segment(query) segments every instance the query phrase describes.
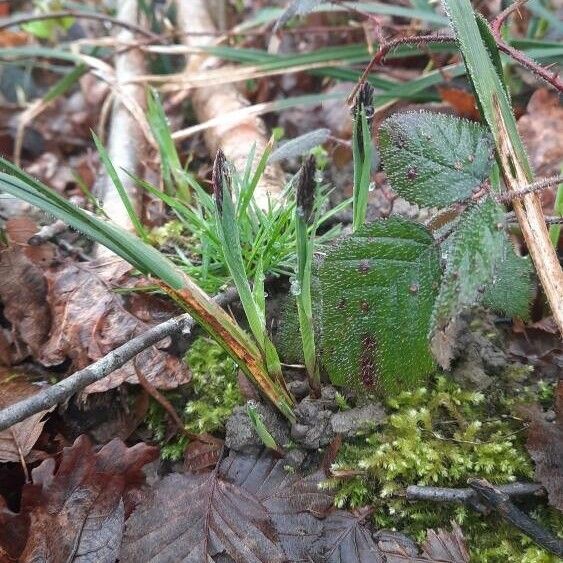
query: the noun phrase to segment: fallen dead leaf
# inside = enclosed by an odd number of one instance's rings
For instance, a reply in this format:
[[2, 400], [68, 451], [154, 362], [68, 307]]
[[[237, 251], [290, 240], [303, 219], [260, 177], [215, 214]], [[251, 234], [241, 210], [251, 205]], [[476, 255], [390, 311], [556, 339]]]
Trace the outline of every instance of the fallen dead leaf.
[[563, 161], [563, 108], [560, 103], [558, 94], [542, 88], [536, 91], [532, 96], [528, 104], [526, 114], [521, 117], [518, 122], [518, 128], [525, 144], [537, 175], [546, 177], [559, 174], [561, 165]]
[[549, 503], [558, 509], [563, 511], [563, 387], [563, 381], [560, 380], [555, 390], [555, 422], [549, 422], [545, 419], [545, 415], [539, 404], [521, 409], [525, 415], [530, 421], [530, 425], [528, 429], [526, 446], [530, 455], [535, 463], [535, 477], [547, 490]]
[[443, 101], [447, 103], [455, 109], [457, 115], [475, 121], [480, 121], [480, 115], [476, 105], [475, 96], [470, 92], [459, 88], [445, 87], [439, 87], [438, 90], [440, 96]]
[[54, 245], [50, 243], [46, 243], [31, 247], [28, 243], [29, 239], [35, 235], [39, 230], [37, 223], [27, 216], [19, 216], [11, 218], [6, 221], [5, 228], [6, 233], [11, 245], [20, 248], [30, 261], [40, 266], [46, 266], [50, 264], [55, 255], [55, 249]]
[[332, 504], [332, 495], [317, 488], [319, 477], [301, 478], [287, 473], [284, 468], [287, 462], [265, 453], [258, 458], [249, 456], [229, 456], [217, 470], [203, 474], [171, 474], [156, 485], [151, 498], [140, 504], [127, 522], [120, 559], [127, 561], [147, 560], [151, 558], [175, 561], [185, 560], [206, 561], [207, 557], [225, 553], [236, 561], [277, 562], [308, 560], [313, 544], [322, 535], [322, 522], [315, 516], [325, 516]]
[[11, 324], [10, 334], [5, 334], [5, 340], [10, 346], [9, 353], [3, 355], [3, 361], [11, 364], [21, 361], [31, 353], [38, 356], [47, 338], [51, 322], [49, 308], [46, 301], [47, 287], [42, 270], [29, 259], [20, 248], [17, 247], [0, 252], [0, 300], [4, 306], [3, 315]]
[[422, 546], [422, 553], [418, 555], [418, 549], [410, 542], [406, 542], [404, 537], [394, 537], [390, 534], [378, 542], [378, 546], [385, 557], [382, 561], [388, 563], [469, 563], [470, 555], [461, 529], [457, 523], [452, 522], [452, 532], [441, 529], [427, 531], [427, 537]]
[[141, 443], [129, 448], [116, 438], [96, 452], [86, 436], [80, 436], [70, 448], [63, 449], [62, 457], [58, 470], [54, 459], [50, 458], [32, 471], [33, 484], [24, 484], [20, 513], [11, 513], [0, 496], [0, 554], [7, 553], [12, 560], [25, 561], [92, 561], [112, 563], [117, 559], [126, 514], [130, 511], [129, 501], [144, 484], [143, 466], [155, 459], [158, 454], [158, 449]]
[[[44, 416], [54, 408], [42, 411], [7, 429], [0, 432], [0, 462], [24, 462], [31, 452], [41, 433], [45, 423]], [[41, 387], [30, 382], [23, 376], [3, 369], [0, 373], [0, 408], [4, 408], [18, 401], [37, 393]]]
[[[45, 366], [58, 365], [70, 357], [74, 369], [79, 370], [104, 356], [112, 350], [146, 331], [150, 327], [125, 309], [122, 298], [113, 291], [107, 277], [115, 278], [115, 266], [110, 264], [104, 274], [104, 267], [98, 268], [72, 264], [47, 273], [53, 327], [48, 341], [43, 348], [39, 359]], [[161, 350], [157, 344], [136, 355], [136, 366], [153, 386], [162, 389], [172, 389], [190, 381], [189, 372], [181, 360]], [[110, 375], [86, 388], [85, 393], [103, 392], [116, 387], [125, 382], [139, 383], [131, 361]]]
[[451, 532], [441, 529], [427, 531], [427, 539], [422, 545], [423, 555], [421, 559], [435, 562], [468, 563], [470, 559], [470, 555], [461, 529], [457, 523], [453, 522]]

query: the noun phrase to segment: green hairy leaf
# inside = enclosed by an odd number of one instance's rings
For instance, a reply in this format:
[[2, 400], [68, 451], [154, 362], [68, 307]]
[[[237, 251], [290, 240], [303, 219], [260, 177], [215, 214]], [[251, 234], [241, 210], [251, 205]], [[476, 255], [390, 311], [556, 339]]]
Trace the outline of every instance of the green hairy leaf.
[[442, 255], [445, 259], [446, 266], [440, 291], [435, 304], [432, 322], [432, 330], [442, 330], [464, 307], [473, 305], [480, 301], [487, 284], [493, 279], [495, 268], [502, 259], [506, 235], [499, 226], [503, 220], [503, 208], [492, 200], [488, 199], [483, 202], [470, 208], [461, 216], [457, 230], [442, 248]]
[[535, 293], [534, 274], [533, 266], [529, 257], [522, 257], [517, 255], [510, 241], [505, 235], [503, 243], [503, 257], [497, 266], [491, 283], [487, 285], [483, 298], [484, 305], [498, 312], [511, 317], [518, 317], [525, 320], [529, 317], [531, 301]]
[[422, 112], [408, 112], [394, 115], [384, 121], [380, 130], [380, 148], [383, 165], [390, 183], [396, 192], [410, 202], [427, 207], [442, 207], [470, 197], [472, 193], [489, 175], [494, 159], [493, 144], [487, 131], [477, 124], [451, 116]]
[[429, 349], [427, 337], [434, 302], [440, 277], [440, 267], [438, 250], [431, 235], [423, 226], [398, 217], [393, 217], [366, 225], [330, 248], [318, 266], [319, 293], [321, 300], [320, 314], [322, 361], [333, 383], [338, 385], [351, 384], [386, 391], [415, 384], [431, 371], [434, 365]]

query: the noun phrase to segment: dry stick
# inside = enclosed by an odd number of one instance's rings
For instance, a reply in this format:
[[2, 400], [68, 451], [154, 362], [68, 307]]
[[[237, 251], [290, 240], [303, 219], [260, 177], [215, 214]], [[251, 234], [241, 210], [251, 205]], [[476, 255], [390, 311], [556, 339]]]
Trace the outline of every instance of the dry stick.
[[[108, 155], [111, 160], [137, 215], [140, 216], [142, 204], [139, 190], [134, 181], [125, 171], [135, 174], [139, 173], [140, 163], [146, 147], [142, 128], [135, 118], [116, 95], [114, 99], [108, 142]], [[141, 108], [145, 108], [145, 91], [142, 85], [128, 83], [132, 78], [144, 74], [146, 70], [144, 57], [140, 49], [133, 49], [115, 57], [115, 67], [116, 81], [125, 95], [134, 100]], [[102, 168], [96, 186], [105, 211], [111, 222], [130, 231], [134, 229], [124, 204], [110, 177]], [[119, 9], [119, 19], [137, 27], [138, 7], [136, 0], [122, 0]], [[104, 247], [96, 246], [94, 253], [95, 257], [105, 257], [112, 253]], [[129, 29], [122, 29], [117, 37], [128, 42], [134, 37]]]
[[484, 479], [469, 479], [468, 484], [488, 506], [496, 511], [507, 521], [517, 528], [524, 534], [531, 538], [536, 544], [548, 551], [560, 557], [563, 556], [563, 540], [558, 538], [548, 530], [539, 525], [536, 521], [520, 510], [510, 501], [510, 497], [498, 487], [493, 487], [489, 482]]
[[161, 42], [162, 38], [158, 35], [147, 30], [140, 26], [128, 21], [102, 14], [72, 10], [66, 10], [41, 14], [27, 14], [0, 21], [0, 31], [13, 26], [19, 26], [26, 23], [37, 21], [67, 18], [85, 19], [96, 20], [112, 24], [129, 30], [142, 35], [156, 42]]
[[[5, 408], [0, 411], [0, 431], [42, 411], [47, 410], [63, 402], [89, 385], [107, 376], [149, 347], [158, 343], [167, 337], [181, 335], [189, 335], [188, 347], [196, 337], [194, 330], [196, 326], [195, 322], [187, 313], [161, 323], [122, 345], [91, 365], [75, 373], [54, 385], [38, 392], [38, 393]], [[238, 295], [235, 289], [230, 289], [214, 298], [217, 304], [224, 307], [237, 299]]]
[[[534, 264], [559, 331], [563, 336], [563, 272], [555, 250], [550, 240], [544, 217], [540, 199], [535, 192], [513, 200], [513, 207], [523, 236]], [[523, 163], [519, 160], [506, 127], [496, 95], [493, 99], [493, 111], [498, 130], [497, 152], [504, 181], [509, 193], [518, 191], [529, 184], [529, 179]]]
[[[208, 149], [213, 155], [220, 148], [239, 171], [244, 171], [251, 147], [255, 144], [255, 167], [268, 143], [268, 135], [265, 124], [261, 118], [252, 115], [243, 121], [235, 124], [229, 123], [217, 125], [205, 131], [204, 136]], [[202, 123], [219, 116], [248, 106], [248, 102], [231, 83], [218, 86], [201, 87], [191, 92], [192, 105], [198, 122]], [[178, 28], [182, 35], [184, 44], [190, 47], [205, 47], [216, 44], [212, 37], [192, 34], [216, 30], [208, 9], [208, 2], [204, 0], [176, 0]], [[284, 184], [284, 175], [279, 165], [268, 165], [257, 186], [255, 194], [256, 201], [261, 208], [268, 209], [268, 194], [274, 197], [281, 194]], [[219, 59], [202, 54], [191, 56], [185, 70], [187, 76], [205, 69], [217, 67]]]
[[[383, 63], [385, 58], [389, 52], [398, 46], [408, 44], [415, 44], [440, 43], [450, 41], [455, 41], [455, 37], [450, 34], [425, 34], [427, 35], [401, 37], [386, 41], [381, 43], [378, 50], [368, 64], [347, 100], [349, 104], [354, 100], [358, 90], [362, 83], [366, 81], [368, 76], [372, 70]], [[502, 38], [499, 27], [512, 10], [508, 9], [504, 12], [508, 12], [500, 23], [496, 23], [500, 16], [492, 22], [492, 32], [499, 50], [510, 56], [517, 62], [544, 80], [555, 88], [560, 92], [563, 92], [563, 83], [556, 72], [551, 72], [546, 68], [540, 65], [520, 51], [507, 44]]]
[[[406, 488], [406, 500], [413, 501], [448, 502], [465, 504], [483, 514], [488, 512], [487, 507], [480, 502], [478, 494], [472, 488], [451, 488], [413, 485]], [[522, 483], [518, 482], [505, 485], [501, 485], [497, 487], [504, 494], [512, 498], [520, 498], [530, 496], [545, 496], [545, 490], [541, 484], [533, 483]]]
[[57, 220], [52, 223], [48, 225], [42, 226], [36, 234], [35, 234], [28, 240], [28, 244], [32, 246], [39, 246], [52, 239], [64, 232], [68, 229], [67, 224], [60, 220]]

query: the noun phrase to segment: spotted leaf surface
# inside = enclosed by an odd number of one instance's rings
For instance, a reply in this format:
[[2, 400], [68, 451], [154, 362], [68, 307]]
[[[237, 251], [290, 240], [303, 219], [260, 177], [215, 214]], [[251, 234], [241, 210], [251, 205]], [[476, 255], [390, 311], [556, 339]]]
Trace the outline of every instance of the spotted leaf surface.
[[339, 385], [350, 384], [385, 391], [417, 384], [434, 366], [427, 339], [432, 309], [441, 275], [438, 250], [430, 234], [423, 226], [399, 217], [394, 217], [366, 225], [350, 236], [342, 239], [327, 252], [318, 266], [322, 362], [333, 383]]
[[481, 203], [470, 208], [461, 216], [458, 229], [442, 247], [442, 253], [446, 266], [442, 282], [433, 313], [432, 330], [441, 330], [465, 307], [473, 305], [481, 301], [484, 293], [495, 277], [495, 273], [502, 261], [506, 250], [505, 241], [506, 235], [502, 229], [503, 209], [490, 198]]
[[456, 117], [426, 112], [409, 112], [395, 114], [384, 121], [380, 129], [380, 146], [383, 165], [391, 185], [398, 194], [410, 202], [426, 207], [442, 207], [470, 197], [472, 193], [489, 175], [494, 158], [493, 146], [490, 136], [484, 128], [477, 124]]

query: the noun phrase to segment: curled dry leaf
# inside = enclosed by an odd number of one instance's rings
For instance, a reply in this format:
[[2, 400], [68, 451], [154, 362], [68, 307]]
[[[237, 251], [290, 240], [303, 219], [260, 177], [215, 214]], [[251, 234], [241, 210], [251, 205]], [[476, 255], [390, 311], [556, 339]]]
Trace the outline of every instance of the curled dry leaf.
[[21, 361], [31, 353], [35, 356], [39, 355], [41, 349], [48, 336], [51, 319], [49, 309], [46, 300], [47, 288], [42, 270], [29, 259], [20, 248], [15, 247], [0, 252], [0, 300], [3, 305], [3, 315], [11, 323], [11, 331], [3, 329], [5, 346], [0, 357], [0, 361], [7, 365]]
[[130, 509], [128, 500], [144, 483], [143, 466], [156, 458], [158, 449], [142, 444], [129, 448], [116, 438], [96, 453], [89, 440], [84, 436], [80, 436], [72, 447], [64, 449], [58, 470], [54, 459], [46, 460], [32, 472], [33, 484], [24, 484], [20, 512], [16, 514], [8, 510], [0, 497], [0, 554], [7, 553], [12, 560], [25, 561], [92, 561], [114, 563], [118, 554], [125, 517]]
[[547, 490], [549, 503], [558, 509], [563, 511], [563, 387], [563, 381], [559, 381], [556, 389], [555, 406], [555, 422], [548, 422], [540, 406], [536, 405], [523, 409], [525, 416], [531, 421], [528, 429], [526, 447], [536, 465], [535, 470], [535, 477]]
[[[0, 432], [0, 462], [19, 462], [25, 460], [31, 452], [41, 433], [45, 423], [43, 419], [45, 414], [54, 409], [50, 409], [38, 413], [5, 430]], [[14, 403], [38, 392], [40, 387], [29, 382], [23, 375], [19, 375], [6, 370], [0, 370], [0, 410]]]
[[[102, 357], [112, 350], [144, 332], [149, 327], [124, 308], [122, 298], [112, 290], [104, 275], [103, 269], [96, 269], [69, 263], [63, 268], [48, 273], [49, 297], [53, 320], [53, 328], [48, 341], [41, 352], [40, 361], [46, 365], [57, 365], [70, 358], [75, 370], [81, 369]], [[153, 386], [162, 389], [171, 389], [189, 381], [189, 372], [181, 360], [160, 349], [157, 344], [145, 350], [136, 356], [136, 366]], [[110, 375], [86, 388], [85, 393], [102, 392], [116, 387], [124, 382], [137, 383], [137, 377], [131, 361]], [[110, 274], [114, 275], [115, 267], [110, 265]]]

